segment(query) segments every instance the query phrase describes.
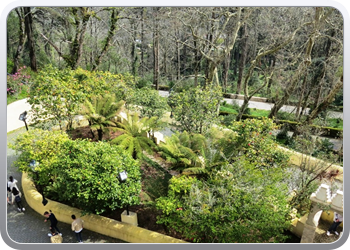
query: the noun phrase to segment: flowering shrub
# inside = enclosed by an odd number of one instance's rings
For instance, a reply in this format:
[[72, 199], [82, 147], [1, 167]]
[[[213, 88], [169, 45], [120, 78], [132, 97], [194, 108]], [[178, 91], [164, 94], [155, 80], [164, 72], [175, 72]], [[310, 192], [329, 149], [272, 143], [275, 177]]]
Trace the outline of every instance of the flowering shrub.
[[26, 82], [27, 84], [28, 80], [32, 77], [26, 72], [26, 66], [22, 66], [24, 67], [19, 68], [17, 73], [11, 75], [7, 75], [7, 93], [8, 95], [12, 95], [16, 94], [21, 93], [23, 87]]

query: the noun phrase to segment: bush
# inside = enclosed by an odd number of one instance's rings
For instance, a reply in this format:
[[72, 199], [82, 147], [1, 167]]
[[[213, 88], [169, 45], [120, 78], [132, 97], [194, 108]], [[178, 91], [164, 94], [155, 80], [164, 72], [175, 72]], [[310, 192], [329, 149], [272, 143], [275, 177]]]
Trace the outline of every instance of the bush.
[[[77, 207], [88, 213], [94, 213], [99, 214], [109, 210], [113, 210], [130, 205], [139, 204], [140, 200], [139, 196], [141, 191], [141, 175], [138, 161], [136, 161], [121, 148], [104, 142], [94, 143], [87, 140], [70, 140], [66, 133], [54, 131], [31, 130], [19, 136], [11, 147], [21, 154], [15, 164], [21, 171], [28, 172], [30, 176], [34, 179], [36, 185], [41, 187], [44, 194], [52, 199]], [[118, 174], [125, 170], [129, 176], [124, 183], [120, 182], [118, 178]], [[33, 171], [29, 166], [29, 160], [35, 160], [38, 164]]]
[[258, 171], [254, 165], [245, 162], [244, 157], [236, 163], [223, 166], [221, 170], [213, 174], [208, 181], [201, 181], [191, 177], [173, 177], [170, 181], [168, 196], [157, 199], [156, 207], [164, 213], [158, 219], [157, 223], [164, 224], [179, 233], [188, 241], [218, 243], [232, 243], [237, 242], [244, 243], [251, 242], [255, 243], [262, 242], [283, 242], [285, 238], [283, 232], [289, 225], [288, 219], [289, 209], [286, 198], [287, 186], [281, 183], [282, 176], [281, 171]]

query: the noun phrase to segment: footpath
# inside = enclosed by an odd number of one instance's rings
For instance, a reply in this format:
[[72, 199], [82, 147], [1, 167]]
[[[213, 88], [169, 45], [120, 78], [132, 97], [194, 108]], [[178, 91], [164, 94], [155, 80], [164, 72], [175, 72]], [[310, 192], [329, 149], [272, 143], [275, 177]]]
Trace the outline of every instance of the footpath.
[[[7, 205], [7, 232], [10, 239], [17, 243], [50, 243], [50, 239], [47, 234], [49, 233], [49, 222], [45, 223], [44, 222], [45, 217], [31, 209], [27, 204], [24, 197], [22, 195], [22, 203], [26, 209], [25, 212], [18, 212], [16, 205]], [[30, 107], [26, 100], [20, 100], [7, 106], [7, 143], [13, 142], [17, 135], [26, 131], [23, 121], [19, 121], [19, 115], [25, 111], [29, 111]], [[125, 243], [124, 241], [106, 236], [84, 229], [82, 235], [84, 243]], [[16, 159], [15, 152], [7, 147], [7, 178], [12, 175], [16, 179], [18, 180], [18, 186], [20, 190], [22, 190], [21, 183], [22, 174], [17, 169], [13, 167], [13, 163]], [[63, 243], [76, 243], [76, 238], [74, 233], [71, 229], [71, 225], [65, 223], [59, 222], [58, 227], [63, 235]]]

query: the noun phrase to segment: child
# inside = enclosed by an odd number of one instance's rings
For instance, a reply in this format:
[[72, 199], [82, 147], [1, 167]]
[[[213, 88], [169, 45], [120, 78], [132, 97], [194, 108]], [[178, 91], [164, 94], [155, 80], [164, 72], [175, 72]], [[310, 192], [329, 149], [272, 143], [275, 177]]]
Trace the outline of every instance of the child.
[[[19, 212], [23, 211], [24, 213], [25, 209], [22, 204], [21, 202], [21, 198], [19, 194], [19, 192], [14, 186], [12, 189], [12, 193], [14, 197], [14, 201], [16, 202], [18, 208], [17, 208]], [[13, 205], [13, 202], [12, 203]]]

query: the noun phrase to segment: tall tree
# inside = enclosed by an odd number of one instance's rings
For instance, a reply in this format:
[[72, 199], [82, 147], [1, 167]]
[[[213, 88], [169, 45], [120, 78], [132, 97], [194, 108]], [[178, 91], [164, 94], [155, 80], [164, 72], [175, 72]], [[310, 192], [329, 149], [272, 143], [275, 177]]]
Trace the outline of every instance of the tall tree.
[[30, 66], [32, 70], [32, 71], [37, 72], [37, 64], [36, 57], [35, 46], [33, 30], [33, 19], [31, 11], [31, 7], [23, 7], [24, 16], [25, 20], [25, 30], [27, 37], [28, 44], [29, 50], [30, 62]]
[[83, 51], [84, 38], [87, 28], [88, 22], [91, 16], [95, 16], [95, 12], [91, 10], [91, 7], [70, 7], [67, 11], [71, 18], [74, 20], [72, 24], [75, 34], [68, 41], [69, 52], [65, 52], [60, 49], [55, 43], [48, 38], [41, 32], [41, 35], [57, 52], [59, 56], [63, 58], [69, 68], [74, 69], [78, 67], [82, 57]]
[[[199, 48], [200, 53], [207, 62], [206, 72], [206, 85], [212, 84], [215, 78], [218, 85], [218, 77], [217, 73], [218, 66], [222, 63], [233, 48], [236, 41], [237, 35], [240, 28], [246, 21], [251, 13], [251, 9], [247, 8], [243, 14], [241, 7], [231, 8], [225, 8], [217, 7], [212, 9], [208, 8], [204, 9], [194, 8], [187, 13], [185, 18], [182, 16], [178, 17], [181, 22], [189, 29], [194, 40], [195, 40], [199, 43], [197, 48], [187, 42], [181, 42], [188, 47], [192, 48], [194, 51]], [[207, 26], [208, 21], [210, 23], [209, 30]], [[230, 33], [230, 36], [226, 36], [225, 33]], [[226, 43], [223, 42], [227, 39]]]
[[117, 8], [111, 7], [113, 8], [107, 8], [107, 10], [111, 12], [110, 17], [110, 19], [108, 23], [110, 23], [110, 26], [108, 31], [107, 36], [104, 41], [103, 47], [101, 51], [97, 57], [95, 59], [94, 63], [92, 67], [92, 70], [96, 70], [100, 64], [102, 60], [103, 57], [105, 56], [112, 44], [112, 40], [115, 34], [115, 32], [117, 28], [117, 23], [120, 18], [120, 13], [125, 9], [123, 8]]
[[159, 88], [159, 74], [160, 76], [159, 67], [159, 35], [160, 37], [159, 30], [159, 19], [158, 14], [159, 16], [160, 7], [153, 7], [153, 32], [153, 58], [154, 62], [153, 77], [153, 83], [157, 91]]
[[19, 29], [18, 34], [19, 36], [17, 48], [14, 58], [14, 65], [11, 73], [14, 74], [17, 72], [20, 66], [20, 60], [22, 56], [24, 50], [24, 46], [26, 39], [25, 27], [25, 23], [24, 12], [23, 7], [19, 7], [21, 8], [16, 8], [15, 11], [17, 13], [18, 19], [18, 25]]
[[316, 40], [319, 36], [320, 30], [323, 24], [329, 16], [333, 11], [333, 9], [328, 9], [326, 12], [325, 9], [321, 7], [315, 7], [315, 14], [313, 19], [310, 24], [311, 25], [311, 29], [309, 32], [308, 38], [303, 56], [303, 58], [293, 76], [290, 81], [289, 85], [285, 90], [283, 97], [275, 103], [269, 114], [269, 118], [273, 118], [286, 102], [298, 84], [300, 80], [305, 74], [307, 70], [311, 63], [312, 51]]

